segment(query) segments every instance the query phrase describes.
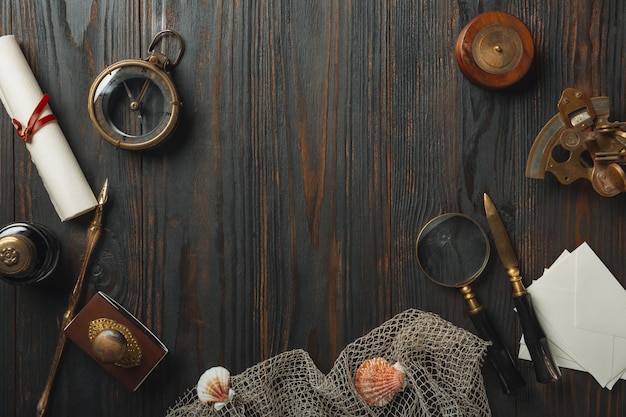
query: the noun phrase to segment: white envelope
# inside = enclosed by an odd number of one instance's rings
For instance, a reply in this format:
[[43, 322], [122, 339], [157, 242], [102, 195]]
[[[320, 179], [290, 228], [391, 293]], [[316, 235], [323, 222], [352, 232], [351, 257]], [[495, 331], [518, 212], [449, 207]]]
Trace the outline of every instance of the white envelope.
[[[556, 365], [561, 368], [565, 368], [585, 372], [587, 371], [556, 344], [549, 340], [549, 348]], [[518, 357], [523, 360], [532, 361], [529, 351], [522, 336], [520, 342], [519, 355]], [[626, 379], [626, 373], [623, 373], [607, 383], [604, 387], [605, 388], [611, 389], [618, 380], [622, 379]]]
[[577, 327], [597, 332], [611, 334], [626, 339], [626, 291], [586, 243], [578, 248], [577, 266], [578, 270], [576, 284], [576, 310], [575, 323]]
[[[553, 358], [556, 365], [562, 368], [566, 368], [584, 372], [585, 370], [582, 366], [572, 359], [570, 355], [569, 355], [556, 344], [549, 340], [548, 345]], [[532, 361], [529, 351], [522, 336], [520, 343], [519, 353], [518, 357], [523, 360]]]
[[[528, 288], [537, 317], [549, 341], [555, 361], [560, 366], [587, 371], [604, 387], [611, 388], [616, 381], [626, 374], [626, 292], [587, 244], [583, 244], [570, 254], [563, 254], [556, 263], [549, 268], [540, 279], [534, 282]], [[520, 358], [528, 360], [527, 351], [521, 341], [520, 348]]]

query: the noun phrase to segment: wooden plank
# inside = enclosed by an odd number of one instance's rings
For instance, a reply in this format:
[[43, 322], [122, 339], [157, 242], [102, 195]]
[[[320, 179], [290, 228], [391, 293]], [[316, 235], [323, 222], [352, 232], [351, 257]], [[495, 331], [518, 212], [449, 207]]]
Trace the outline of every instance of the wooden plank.
[[[342, 348], [403, 309], [416, 308], [434, 312], [457, 325], [473, 331], [461, 294], [428, 282], [415, 261], [415, 239], [422, 224], [445, 211], [462, 211], [485, 225], [481, 194], [488, 191], [501, 212], [521, 261], [527, 284], [562, 252], [587, 240], [624, 285], [622, 197], [600, 198], [584, 181], [565, 187], [549, 176], [543, 181], [524, 178], [525, 161], [536, 134], [555, 112], [561, 90], [572, 85], [594, 95], [611, 95], [613, 120], [623, 120], [625, 30], [620, 23], [626, 6], [615, 0], [590, 5], [586, 2], [472, 2], [436, 3], [355, 1], [323, 2], [273, 0], [187, 4], [176, 2], [41, 2], [17, 0], [1, 4], [0, 32], [16, 34], [22, 46], [94, 191], [109, 177], [112, 195], [105, 209], [105, 229], [88, 275], [87, 297], [101, 289], [119, 301], [161, 337], [171, 353], [136, 393], [129, 393], [75, 346], [68, 345], [48, 415], [162, 415], [210, 366], [223, 365], [235, 373], [288, 349], [305, 348], [322, 371], [328, 372]], [[63, 260], [52, 287], [41, 288], [0, 287], [0, 338], [15, 341], [2, 347], [3, 377], [1, 415], [32, 415], [47, 374], [68, 295], [82, 257], [90, 215], [60, 224], [25, 149], [17, 145], [9, 119], [0, 117], [0, 146], [0, 219], [35, 220], [52, 227], [62, 245]], [[186, 51], [172, 75], [183, 100], [183, 118], [173, 137], [161, 147], [147, 152], [122, 151], [102, 141], [91, 125], [85, 106], [91, 80], [108, 64], [127, 58], [143, 58], [154, 34], [165, 27], [180, 32]], [[455, 62], [454, 45], [461, 28], [478, 13], [497, 9], [511, 12], [527, 24], [535, 38], [536, 59], [526, 79], [506, 91], [486, 91], [467, 82]], [[548, 385], [536, 385], [531, 363], [517, 362], [529, 386], [516, 396], [504, 396], [494, 372], [486, 363], [483, 373], [493, 415], [622, 416], [625, 410], [624, 383], [603, 391], [587, 373], [565, 370], [561, 381]], [[521, 330], [513, 311], [508, 280], [499, 263], [492, 261], [474, 287], [512, 352], [516, 351]]]
[[[0, 358], [2, 358], [2, 387], [0, 391], [3, 400], [0, 405], [0, 415], [12, 416], [16, 409], [16, 364], [17, 350], [14, 342], [16, 330], [16, 288], [6, 283], [0, 281], [0, 340], [4, 341], [0, 347]], [[14, 222], [15, 210], [14, 202], [15, 198], [15, 182], [13, 156], [15, 143], [13, 136], [14, 129], [3, 108], [0, 120], [0, 179], [0, 221], [2, 226]], [[5, 3], [0, 3], [0, 36], [11, 32], [11, 14], [9, 5]]]

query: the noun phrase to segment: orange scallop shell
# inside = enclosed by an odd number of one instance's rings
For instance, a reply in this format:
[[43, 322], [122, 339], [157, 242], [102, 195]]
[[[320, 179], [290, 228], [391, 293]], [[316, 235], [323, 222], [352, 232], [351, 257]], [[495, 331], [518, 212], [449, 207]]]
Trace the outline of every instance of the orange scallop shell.
[[226, 369], [222, 367], [214, 367], [203, 373], [200, 378], [197, 385], [197, 391], [198, 397], [202, 402], [209, 403], [214, 403], [215, 408], [219, 409], [224, 406], [227, 402], [233, 398], [234, 392], [230, 387], [230, 372]]
[[369, 405], [381, 407], [389, 403], [397, 393], [403, 390], [406, 385], [406, 376], [403, 366], [397, 362], [393, 365], [383, 358], [373, 358], [363, 362], [357, 371], [355, 378], [355, 382], [356, 390], [364, 401]]

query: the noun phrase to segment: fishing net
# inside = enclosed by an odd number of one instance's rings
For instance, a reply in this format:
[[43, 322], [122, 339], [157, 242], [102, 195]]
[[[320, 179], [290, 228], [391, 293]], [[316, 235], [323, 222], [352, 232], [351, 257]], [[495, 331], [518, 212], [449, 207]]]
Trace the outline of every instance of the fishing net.
[[[415, 310], [406, 310], [347, 346], [340, 354], [329, 373], [325, 375], [317, 368], [307, 352], [300, 350], [287, 351], [260, 363], [230, 378], [230, 387], [235, 393], [219, 410], [213, 404], [200, 401], [195, 388], [185, 393], [167, 413], [167, 417], [244, 416], [253, 417], [286, 416], [300, 417], [309, 416], [490, 416], [491, 414], [480, 370], [488, 344], [466, 330], [457, 327], [434, 314]], [[355, 378], [360, 365], [373, 358], [382, 358], [392, 364], [398, 362], [405, 374], [403, 384], [388, 403], [380, 406], [370, 405], [364, 400], [364, 393], [356, 389]]]

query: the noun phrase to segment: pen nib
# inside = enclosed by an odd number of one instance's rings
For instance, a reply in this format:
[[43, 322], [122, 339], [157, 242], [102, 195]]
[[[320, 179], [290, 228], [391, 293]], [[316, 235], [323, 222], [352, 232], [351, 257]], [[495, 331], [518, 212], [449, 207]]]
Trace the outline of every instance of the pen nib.
[[108, 198], [108, 178], [106, 178], [102, 188], [98, 197], [98, 206], [102, 206], [107, 202]]

